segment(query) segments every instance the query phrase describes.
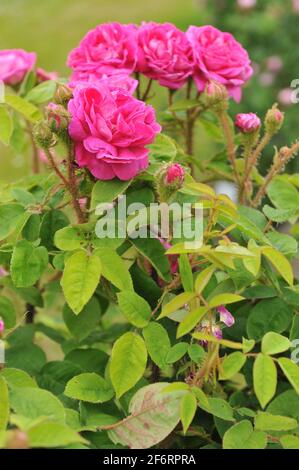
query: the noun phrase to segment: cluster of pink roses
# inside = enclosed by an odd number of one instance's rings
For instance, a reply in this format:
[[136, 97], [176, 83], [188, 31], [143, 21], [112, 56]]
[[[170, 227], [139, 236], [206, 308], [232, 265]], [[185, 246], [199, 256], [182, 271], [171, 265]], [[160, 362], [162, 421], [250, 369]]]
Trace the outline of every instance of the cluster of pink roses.
[[88, 32], [77, 48], [71, 51], [68, 58], [68, 64], [73, 70], [70, 85], [74, 90], [74, 97], [69, 104], [69, 111], [72, 117], [69, 129], [70, 135], [75, 142], [76, 158], [80, 167], [87, 167], [97, 179], [110, 179], [116, 176], [124, 181], [131, 178], [148, 166], [148, 150], [145, 146], [152, 142], [161, 128], [156, 122], [153, 108], [131, 96], [139, 82], [130, 75], [141, 73], [150, 79], [158, 81], [160, 85], [176, 90], [185, 85], [189, 78], [193, 77], [199, 91], [204, 91], [206, 84], [212, 80], [220, 83], [226, 87], [230, 95], [238, 102], [241, 97], [241, 88], [252, 74], [252, 67], [247, 53], [231, 34], [222, 32], [211, 26], [197, 27], [191, 26], [185, 34], [170, 23], [160, 24], [150, 22], [142, 23], [140, 27], [115, 23], [103, 24]]

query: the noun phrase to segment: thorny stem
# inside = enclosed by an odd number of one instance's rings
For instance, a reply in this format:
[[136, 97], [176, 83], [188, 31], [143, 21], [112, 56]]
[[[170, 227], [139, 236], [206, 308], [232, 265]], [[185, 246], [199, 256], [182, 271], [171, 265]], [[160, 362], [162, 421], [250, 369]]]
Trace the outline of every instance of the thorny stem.
[[32, 150], [32, 173], [34, 174], [38, 174], [40, 170], [40, 162], [39, 158], [38, 151], [36, 144], [34, 140], [32, 132], [32, 128], [30, 124], [28, 122], [27, 124], [27, 128], [29, 136], [31, 142]]
[[217, 113], [217, 114], [219, 121], [223, 131], [224, 136], [226, 140], [227, 152], [228, 158], [231, 164], [234, 174], [236, 182], [240, 185], [240, 179], [236, 163], [235, 146], [232, 132], [231, 131], [230, 125], [226, 111], [222, 110]]
[[252, 203], [252, 207], [257, 207], [264, 196], [266, 192], [268, 186], [276, 174], [280, 172], [285, 165], [292, 157], [295, 154], [299, 151], [299, 142], [296, 142], [292, 147], [286, 150], [284, 148], [280, 150], [277, 158], [270, 169], [264, 180], [264, 182], [257, 193]]
[[242, 182], [242, 184], [240, 196], [241, 202], [244, 202], [244, 196], [245, 196], [247, 192], [248, 182], [252, 171], [254, 167], [257, 163], [262, 152], [266, 146], [267, 146], [271, 139], [271, 134], [267, 133], [263, 136], [263, 137], [260, 142], [252, 153], [248, 158], [244, 176]]
[[138, 81], [138, 85], [136, 91], [136, 93], [137, 99], [141, 99], [140, 86], [140, 76], [139, 72], [136, 72], [135, 75], [136, 80]]

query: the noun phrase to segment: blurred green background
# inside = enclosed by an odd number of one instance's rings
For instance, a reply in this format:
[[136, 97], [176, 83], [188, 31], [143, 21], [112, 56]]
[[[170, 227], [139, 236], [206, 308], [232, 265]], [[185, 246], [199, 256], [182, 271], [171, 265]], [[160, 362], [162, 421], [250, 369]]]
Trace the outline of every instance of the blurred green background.
[[[256, 74], [244, 91], [244, 98], [240, 106], [232, 105], [232, 114], [236, 112], [256, 112], [262, 116], [274, 101], [278, 101], [283, 109], [288, 111], [284, 130], [277, 139], [277, 144], [290, 143], [299, 133], [297, 114], [299, 106], [290, 103], [290, 82], [299, 77], [299, 0], [152, 0], [148, 1], [128, 0], [0, 0], [0, 48], [23, 48], [29, 51], [36, 51], [38, 55], [38, 65], [49, 71], [55, 70], [65, 76], [69, 73], [65, 63], [68, 52], [77, 44], [87, 31], [100, 23], [109, 21], [136, 22], [152, 20], [160, 22], [171, 21], [184, 30], [191, 24], [200, 25], [209, 23], [233, 33], [240, 42], [247, 48], [255, 66]], [[15, 180], [27, 172], [26, 155], [22, 154], [12, 156], [1, 146], [0, 151], [0, 181]]]

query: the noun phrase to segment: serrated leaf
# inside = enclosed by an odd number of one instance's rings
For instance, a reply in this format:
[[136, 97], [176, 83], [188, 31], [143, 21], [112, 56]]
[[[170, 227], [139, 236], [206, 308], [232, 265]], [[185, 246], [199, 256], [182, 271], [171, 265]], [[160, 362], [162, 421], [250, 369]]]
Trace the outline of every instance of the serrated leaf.
[[179, 258], [179, 270], [182, 282], [183, 287], [186, 292], [194, 290], [193, 289], [193, 275], [188, 256], [186, 254], [182, 254]]
[[162, 369], [166, 367], [166, 358], [171, 346], [167, 331], [162, 325], [156, 322], [151, 322], [144, 328], [142, 332], [149, 355], [156, 365]]
[[6, 238], [13, 233], [24, 214], [25, 209], [22, 205], [18, 204], [11, 203], [11, 204], [0, 205], [0, 242]]
[[147, 301], [134, 292], [125, 290], [117, 294], [118, 301], [120, 309], [130, 323], [139, 328], [143, 328], [147, 325], [150, 320], [151, 316], [151, 309]]
[[119, 443], [133, 449], [147, 449], [157, 444], [162, 441], [167, 437], [180, 421], [180, 401], [185, 391], [174, 391], [167, 393], [163, 393], [163, 389], [169, 384], [165, 383], [155, 383], [142, 388], [135, 394], [130, 404], [128, 417], [117, 423], [103, 428], [109, 430], [109, 436], [115, 444]]
[[88, 443], [85, 439], [73, 430], [64, 424], [51, 422], [43, 422], [35, 425], [31, 427], [28, 431], [28, 436], [30, 447], [35, 448], [50, 448], [65, 447], [71, 444], [78, 443]]
[[223, 305], [239, 302], [245, 299], [241, 296], [236, 294], [227, 293], [225, 294], [220, 294], [213, 297], [208, 300], [209, 306], [210, 308], [214, 308], [218, 306]]
[[74, 314], [70, 307], [66, 303], [63, 309], [63, 318], [68, 329], [71, 332], [73, 336], [79, 340], [83, 340], [85, 338], [93, 331], [100, 320], [101, 314], [101, 309], [100, 305], [98, 301], [95, 297], [92, 297], [89, 302], [85, 305], [79, 315]]
[[5, 97], [5, 102], [16, 111], [20, 113], [29, 121], [34, 123], [42, 119], [42, 114], [38, 108], [31, 103], [29, 102], [17, 95], [6, 94]]
[[123, 291], [133, 291], [133, 286], [131, 276], [126, 265], [124, 261], [114, 250], [107, 248], [98, 248], [94, 251], [101, 260], [102, 268], [102, 275], [119, 289]]
[[12, 255], [10, 269], [13, 282], [16, 287], [21, 288], [33, 286], [39, 278], [40, 278], [48, 263], [48, 253], [45, 247], [36, 247], [26, 240], [21, 240], [16, 245]]
[[231, 378], [242, 369], [246, 361], [246, 355], [240, 352], [237, 351], [225, 357], [221, 363], [220, 374], [219, 379], [222, 380], [227, 380]]
[[253, 374], [254, 390], [257, 397], [260, 403], [263, 409], [273, 397], [275, 394], [277, 383], [277, 371], [274, 362], [272, 358], [263, 354], [259, 354], [255, 360], [253, 370]]
[[254, 431], [251, 422], [247, 420], [243, 420], [229, 428], [224, 435], [223, 440], [223, 449], [264, 449], [267, 444], [267, 436], [265, 432], [259, 431]]
[[84, 251], [78, 251], [71, 256], [66, 262], [65, 267], [61, 281], [61, 285], [67, 302], [74, 313], [79, 314], [92, 296], [99, 282], [101, 274], [101, 268], [102, 270], [100, 259], [95, 255], [89, 255]]
[[36, 105], [39, 105], [49, 101], [52, 99], [56, 90], [57, 85], [55, 81], [51, 80], [46, 80], [38, 85], [31, 89], [26, 96], [26, 100], [27, 100]]
[[42, 416], [58, 422], [64, 423], [65, 419], [65, 413], [63, 405], [58, 398], [48, 391], [36, 388], [28, 388], [22, 387], [16, 388], [14, 387], [10, 393], [10, 403], [11, 407], [16, 413], [32, 420], [38, 419]]
[[99, 375], [95, 373], [83, 373], [72, 378], [67, 384], [64, 393], [67, 396], [73, 399], [84, 401], [92, 403], [103, 403], [110, 400], [113, 397], [114, 393], [108, 383]]
[[295, 419], [289, 417], [277, 415], [273, 415], [270, 413], [265, 412], [261, 412], [256, 415], [254, 422], [255, 429], [263, 431], [288, 431], [296, 428], [299, 425]]
[[201, 293], [205, 288], [209, 282], [212, 276], [215, 271], [215, 267], [212, 265], [200, 272], [197, 276], [195, 282], [195, 290], [197, 294], [201, 294]]
[[261, 347], [262, 353], [263, 353], [267, 355], [272, 355], [280, 353], [285, 351], [291, 348], [293, 346], [292, 345], [291, 341], [287, 338], [277, 333], [273, 332], [269, 332], [263, 337], [262, 341], [262, 345]]
[[179, 338], [190, 332], [200, 321], [208, 311], [208, 308], [204, 307], [198, 307], [187, 314], [187, 315], [182, 321], [179, 325], [177, 331], [177, 338]]
[[278, 361], [279, 365], [281, 368], [283, 372], [297, 393], [299, 394], [299, 368], [297, 364], [296, 364], [291, 360], [287, 358], [279, 358]]
[[131, 180], [127, 181], [122, 181], [116, 178], [108, 181], [97, 181], [93, 188], [91, 198], [91, 208], [92, 210], [96, 209], [99, 204], [110, 203], [120, 195], [128, 188], [131, 183]]
[[170, 301], [170, 302], [163, 306], [162, 311], [158, 319], [165, 317], [178, 310], [193, 299], [194, 297], [195, 299], [196, 293], [194, 292], [185, 292], [180, 294]]
[[291, 287], [293, 284], [293, 272], [292, 267], [290, 263], [286, 257], [274, 248], [270, 247], [263, 247], [262, 250], [263, 255], [267, 257], [267, 258], [271, 263], [274, 267], [285, 280]]
[[126, 392], [132, 388], [140, 379], [143, 375], [146, 367], [147, 359], [147, 352], [145, 344], [142, 338], [138, 335], [134, 333], [128, 332], [121, 336], [115, 343], [113, 347], [111, 356], [110, 373], [111, 380], [116, 393], [117, 398], [119, 398]]
[[194, 418], [197, 408], [197, 401], [195, 397], [192, 393], [187, 393], [182, 397], [180, 405], [180, 417], [183, 427], [183, 431], [185, 435]]

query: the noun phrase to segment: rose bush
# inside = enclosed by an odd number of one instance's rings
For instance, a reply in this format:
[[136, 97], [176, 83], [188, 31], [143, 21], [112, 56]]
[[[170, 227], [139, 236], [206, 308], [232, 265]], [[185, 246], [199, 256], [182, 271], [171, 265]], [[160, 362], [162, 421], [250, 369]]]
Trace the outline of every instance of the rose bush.
[[[252, 71], [247, 51], [230, 35], [210, 26], [189, 28], [186, 34], [167, 24], [122, 25], [113, 23], [97, 26], [69, 56], [68, 63], [73, 70], [69, 82], [35, 68], [35, 56], [22, 52], [20, 61], [13, 50], [0, 53], [0, 78], [6, 83], [4, 101], [0, 106], [0, 140], [19, 152], [21, 140], [32, 147], [32, 174], [15, 183], [0, 185], [0, 444], [0, 448], [158, 448], [229, 449], [299, 448], [298, 425], [299, 368], [297, 364], [299, 286], [294, 262], [298, 256], [298, 214], [299, 208], [298, 175], [284, 173], [285, 166], [299, 151], [298, 141], [274, 150], [272, 162], [264, 177], [259, 171], [259, 162], [284, 122], [284, 115], [275, 104], [261, 118], [250, 111], [230, 117], [230, 96], [237, 100]], [[160, 84], [162, 101], [157, 112], [150, 104]], [[226, 181], [225, 195], [217, 191], [218, 181]], [[153, 203], [159, 204], [159, 216], [151, 219]], [[174, 210], [165, 218], [169, 206]]]

